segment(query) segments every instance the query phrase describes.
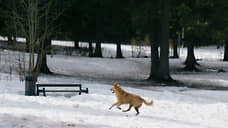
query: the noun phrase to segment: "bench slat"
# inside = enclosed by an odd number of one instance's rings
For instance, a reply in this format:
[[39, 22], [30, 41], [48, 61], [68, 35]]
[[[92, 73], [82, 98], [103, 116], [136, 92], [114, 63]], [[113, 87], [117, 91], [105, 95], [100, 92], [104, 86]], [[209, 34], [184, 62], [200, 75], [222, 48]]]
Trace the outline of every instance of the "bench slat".
[[80, 84], [36, 84], [37, 86], [42, 87], [79, 87], [82, 85]]
[[[80, 92], [80, 90], [46, 90], [45, 88], [45, 92]], [[41, 92], [43, 92], [43, 90], [38, 90]]]

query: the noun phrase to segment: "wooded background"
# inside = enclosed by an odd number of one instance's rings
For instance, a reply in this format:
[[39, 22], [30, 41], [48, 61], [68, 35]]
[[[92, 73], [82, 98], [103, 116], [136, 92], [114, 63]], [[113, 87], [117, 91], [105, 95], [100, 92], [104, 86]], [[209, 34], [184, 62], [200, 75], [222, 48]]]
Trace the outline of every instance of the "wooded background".
[[[194, 46], [215, 44], [213, 45], [224, 45], [224, 61], [228, 60], [228, 0], [139, 0], [0, 0], [0, 35], [8, 38], [8, 44], [15, 45], [16, 41], [16, 37], [22, 37], [26, 38], [26, 52], [30, 53], [29, 71], [32, 75], [35, 72], [49, 72], [46, 62], [46, 54], [51, 48], [50, 44], [52, 39], [59, 40], [71, 40], [75, 42], [75, 47], [77, 50], [79, 41], [89, 42], [90, 46], [90, 57], [102, 57], [101, 42], [115, 42], [117, 45], [117, 58], [122, 58], [120, 43], [128, 43], [135, 39], [137, 41], [144, 40], [148, 35], [151, 48], [151, 70], [150, 79], [172, 80], [169, 74], [169, 40], [172, 39], [173, 43], [173, 57], [178, 58], [177, 52], [178, 40], [184, 42], [188, 50], [185, 70], [197, 70], [196, 66], [197, 64], [194, 54]], [[96, 48], [94, 53], [92, 53], [92, 42], [96, 42]], [[38, 53], [36, 65], [34, 59], [34, 53]]]

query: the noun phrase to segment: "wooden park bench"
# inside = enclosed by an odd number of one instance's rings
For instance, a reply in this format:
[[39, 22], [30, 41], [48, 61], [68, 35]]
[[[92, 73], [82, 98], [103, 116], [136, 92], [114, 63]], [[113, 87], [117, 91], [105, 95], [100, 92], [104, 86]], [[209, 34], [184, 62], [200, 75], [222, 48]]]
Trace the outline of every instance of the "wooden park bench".
[[[43, 96], [46, 96], [46, 92], [78, 92], [78, 93], [80, 96], [82, 92], [87, 93], [88, 93], [88, 88], [84, 89], [82, 89], [81, 84], [36, 84], [37, 92], [38, 97], [41, 91], [43, 94]], [[72, 88], [69, 90], [64, 88]], [[54, 87], [54, 89], [49, 89], [53, 87]], [[62, 89], [63, 88], [65, 89]]]

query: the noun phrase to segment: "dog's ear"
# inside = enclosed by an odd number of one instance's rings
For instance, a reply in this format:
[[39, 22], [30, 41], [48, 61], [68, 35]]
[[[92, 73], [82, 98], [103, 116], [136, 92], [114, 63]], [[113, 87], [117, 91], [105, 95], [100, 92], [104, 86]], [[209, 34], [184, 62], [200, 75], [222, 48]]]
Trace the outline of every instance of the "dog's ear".
[[114, 86], [120, 87], [120, 85], [116, 82], [115, 81]]
[[115, 81], [114, 86], [117, 86], [119, 84], [116, 82]]

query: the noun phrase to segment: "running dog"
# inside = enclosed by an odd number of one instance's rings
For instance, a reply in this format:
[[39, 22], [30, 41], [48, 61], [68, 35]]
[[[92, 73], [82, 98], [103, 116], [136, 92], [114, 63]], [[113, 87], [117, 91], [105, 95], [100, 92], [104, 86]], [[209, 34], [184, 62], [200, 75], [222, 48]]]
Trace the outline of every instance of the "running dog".
[[137, 113], [135, 114], [138, 115], [139, 113], [139, 108], [141, 107], [142, 103], [143, 103], [147, 105], [152, 106], [153, 102], [153, 100], [152, 100], [149, 102], [147, 102], [142, 98], [141, 97], [134, 94], [129, 93], [125, 91], [122, 88], [121, 89], [119, 84], [115, 83], [113, 87], [110, 89], [112, 92], [113, 94], [114, 92], [117, 98], [117, 102], [112, 105], [109, 109], [113, 109], [111, 108], [116, 105], [118, 109], [122, 109], [120, 107], [120, 105], [125, 104], [129, 104], [129, 108], [127, 110], [123, 110], [123, 112], [125, 112], [130, 111], [132, 107], [134, 107]]

